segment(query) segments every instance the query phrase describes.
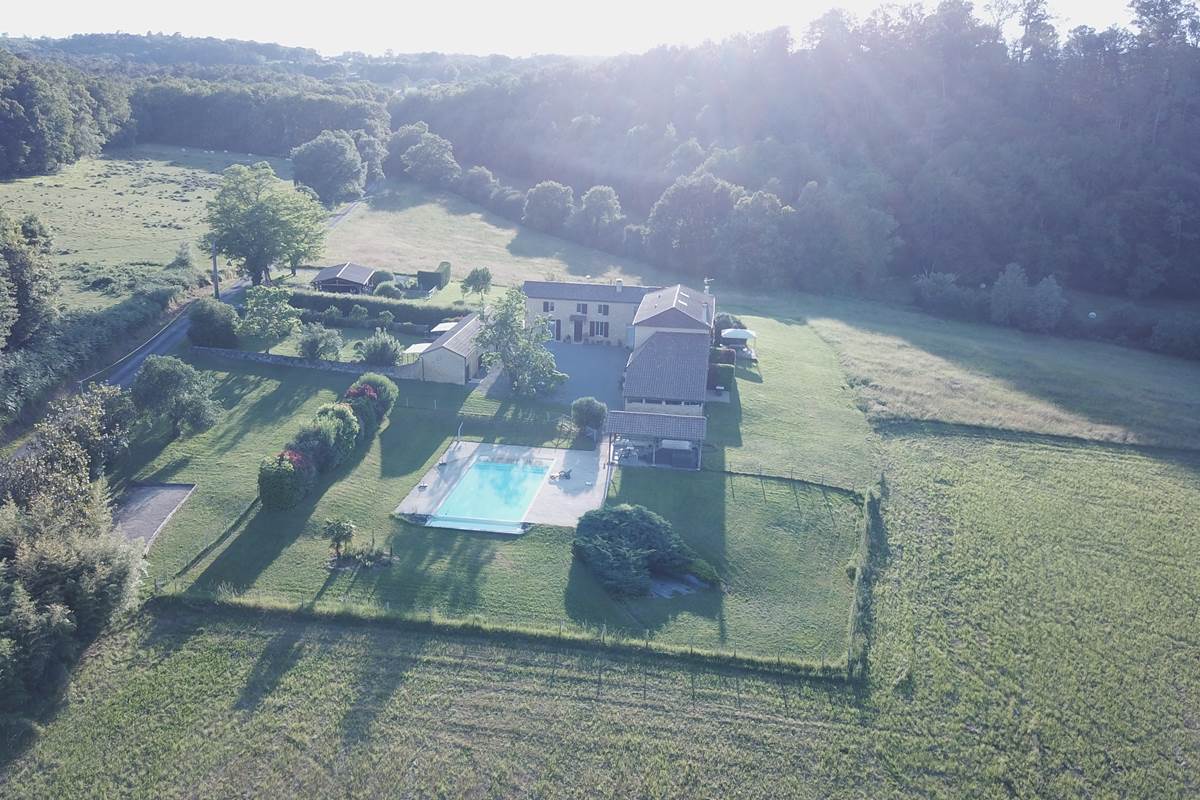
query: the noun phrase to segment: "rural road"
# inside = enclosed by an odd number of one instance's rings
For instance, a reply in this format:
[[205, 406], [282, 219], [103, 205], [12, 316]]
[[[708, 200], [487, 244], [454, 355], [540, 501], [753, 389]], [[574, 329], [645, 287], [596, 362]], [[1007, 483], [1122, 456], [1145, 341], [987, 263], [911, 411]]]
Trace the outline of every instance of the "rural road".
[[[151, 341], [112, 368], [105, 380], [110, 384], [124, 388], [129, 388], [146, 357], [153, 355], [161, 355], [170, 352], [186, 336], [190, 323], [185, 309]], [[228, 288], [222, 294], [222, 301], [227, 302], [235, 302], [240, 299], [249, 283], [246, 279], [240, 278], [228, 284]]]

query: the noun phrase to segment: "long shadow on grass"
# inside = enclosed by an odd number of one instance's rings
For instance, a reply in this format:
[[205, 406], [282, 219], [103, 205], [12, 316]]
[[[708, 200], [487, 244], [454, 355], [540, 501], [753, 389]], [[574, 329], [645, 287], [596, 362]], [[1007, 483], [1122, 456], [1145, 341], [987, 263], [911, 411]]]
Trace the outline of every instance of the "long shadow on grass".
[[221, 551], [190, 586], [191, 591], [214, 592], [223, 587], [236, 592], [244, 591], [300, 536], [325, 492], [336, 482], [349, 476], [363, 460], [372, 443], [362, 443], [348, 460], [320, 479], [312, 492], [295, 507], [284, 511], [270, 511], [259, 505], [258, 510], [228, 547]]

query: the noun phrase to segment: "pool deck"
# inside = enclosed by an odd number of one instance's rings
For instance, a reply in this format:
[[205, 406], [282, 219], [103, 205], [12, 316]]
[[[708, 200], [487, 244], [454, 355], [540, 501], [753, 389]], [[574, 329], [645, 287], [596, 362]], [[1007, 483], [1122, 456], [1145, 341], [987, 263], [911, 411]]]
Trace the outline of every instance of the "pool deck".
[[[604, 447], [598, 447], [594, 450], [574, 450], [465, 442], [451, 443], [436, 465], [423, 476], [418, 484], [393, 511], [398, 515], [432, 515], [477, 457], [484, 457], [494, 460], [516, 462], [537, 462], [549, 465], [549, 471], [522, 521], [527, 523], [574, 527], [583, 514], [601, 506], [605, 498], [611, 474], [609, 465], [603, 457]], [[573, 476], [568, 480], [551, 480], [548, 476], [569, 468]]]

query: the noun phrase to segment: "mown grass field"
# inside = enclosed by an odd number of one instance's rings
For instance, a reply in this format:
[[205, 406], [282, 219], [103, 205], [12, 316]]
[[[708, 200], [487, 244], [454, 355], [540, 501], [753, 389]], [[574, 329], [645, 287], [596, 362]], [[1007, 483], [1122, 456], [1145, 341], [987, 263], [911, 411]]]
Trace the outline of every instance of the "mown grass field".
[[868, 679], [862, 687], [843, 687], [736, 672], [667, 659], [624, 657], [481, 638], [248, 613], [153, 609], [97, 649], [73, 684], [70, 703], [7, 771], [12, 796], [117, 792], [143, 796], [312, 793], [478, 796], [1013, 797], [1188, 797], [1200, 790], [1195, 566], [1200, 540], [1194, 509], [1200, 500], [1200, 460], [1109, 445], [1065, 445], [1032, 437], [989, 438], [932, 427], [887, 435], [883, 447], [888, 468], [886, 565], [875, 585]]
[[[6, 796], [127, 795], [135, 796], [324, 795], [851, 798], [1190, 797], [1200, 795], [1200, 565], [1200, 463], [1195, 364], [1124, 349], [938, 320], [870, 303], [803, 296], [743, 297], [717, 288], [723, 307], [747, 314], [760, 334], [761, 378], [739, 376], [739, 405], [711, 412], [714, 452], [734, 470], [765, 463], [867, 481], [883, 473], [884, 544], [870, 595], [868, 677], [852, 687], [749, 673], [668, 658], [534, 645], [524, 641], [275, 614], [151, 604], [81, 664], [65, 702], [22, 747], [10, 749], [0, 786]], [[151, 572], [169, 578], [223, 534], [224, 542], [184, 573], [190, 586], [222, 555], [234, 579], [300, 600], [310, 596], [324, 544], [286, 526], [264, 527], [258, 540], [280, 550], [238, 549], [237, 499], [263, 448], [276, 447], [343, 379], [298, 391], [281, 373], [263, 370], [258, 378], [227, 374], [221, 385], [229, 415], [220, 428], [157, 453], [140, 474], [191, 477], [219, 488], [189, 501], [152, 551]], [[807, 519], [825, 500], [785, 514], [787, 484], [701, 472], [707, 493], [676, 491], [671, 477], [624, 472], [612, 496], [645, 501], [673, 519], [690, 542], [734, 577], [718, 615], [680, 614], [668, 624], [729, 633], [746, 611], [791, 622], [788, 635], [813, 641], [801, 622], [822, 612], [805, 594], [829, 576], [785, 561], [788, 544], [817, 548]], [[452, 566], [482, 564], [485, 546], [427, 551], [413, 570], [446, 597], [472, 599]], [[453, 221], [461, 236], [491, 242], [505, 228], [470, 212], [428, 227], [397, 225], [392, 234], [432, 250]], [[798, 586], [788, 607], [763, 602], [760, 584], [729, 566], [757, 550]], [[433, 455], [441, 441], [428, 412], [400, 412], [385, 432]], [[346, 475], [323, 495], [309, 516], [362, 501], [370, 488]], [[390, 463], [376, 444], [353, 469], [402, 485], [408, 465]], [[324, 596], [370, 601], [376, 588], [340, 574]], [[438, 402], [512, 416], [515, 408], [447, 393]], [[491, 582], [516, 563], [505, 555], [477, 570]], [[712, 508], [734, 518], [717, 535]], [[1173, 449], [1113, 443], [1105, 439], [1171, 445]]]
[[[191, 439], [147, 445], [136, 479], [196, 483], [199, 488], [159, 537], [150, 556], [152, 579], [188, 593], [209, 596], [226, 592], [270, 602], [365, 604], [399, 613], [432, 612], [454, 618], [481, 617], [492, 624], [611, 631], [676, 645], [834, 663], [845, 660], [852, 585], [845, 568], [857, 551], [861, 511], [846, 495], [792, 482], [706, 472], [625, 471], [612, 486], [612, 502], [639, 502], [663, 513], [724, 578], [728, 588], [668, 599], [617, 601], [604, 592], [589, 571], [572, 562], [571, 530], [539, 527], [520, 538], [422, 528], [391, 518], [391, 511], [433, 465], [455, 435], [461, 409], [489, 416], [466, 425], [465, 438], [533, 445], [568, 445], [556, 428], [554, 410], [503, 403], [457, 387], [403, 382], [401, 399], [378, 439], [297, 509], [284, 513], [266, 512], [255, 503], [257, 463], [279, 450], [294, 430], [350, 383], [350, 376], [202, 360], [200, 365], [215, 368], [226, 413], [215, 428]], [[319, 536], [324, 519], [346, 515], [359, 526], [358, 542], [391, 549], [396, 561], [382, 568], [331, 571], [328, 567], [329, 544]]]
[[0, 182], [0, 210], [19, 217], [33, 212], [51, 229], [54, 242], [52, 256], [62, 282], [61, 299], [71, 308], [105, 307], [117, 302], [148, 277], [163, 270], [174, 257], [181, 243], [189, 243], [198, 269], [208, 269], [207, 254], [199, 252], [197, 241], [204, 232], [205, 203], [217, 190], [221, 171], [232, 164], [268, 160], [283, 179], [291, 178], [290, 162], [245, 154], [211, 153], [191, 148], [143, 145], [76, 162], [51, 175]]

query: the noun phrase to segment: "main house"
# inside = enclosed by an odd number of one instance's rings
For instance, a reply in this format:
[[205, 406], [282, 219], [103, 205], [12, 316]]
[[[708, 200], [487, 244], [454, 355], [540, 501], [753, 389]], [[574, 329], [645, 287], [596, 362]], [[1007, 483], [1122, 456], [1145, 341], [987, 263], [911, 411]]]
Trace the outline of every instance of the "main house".
[[[532, 325], [541, 319], [556, 341], [624, 346], [630, 350], [622, 382], [623, 409], [610, 411], [608, 433], [648, 443], [655, 454], [665, 441], [672, 448], [686, 441], [697, 466], [707, 424], [703, 415], [717, 299], [707, 291], [697, 291], [681, 284], [665, 287], [627, 286], [620, 279], [610, 284], [528, 280], [524, 285], [527, 319]], [[687, 438], [675, 439], [670, 433]]]

